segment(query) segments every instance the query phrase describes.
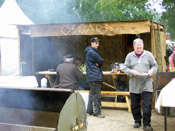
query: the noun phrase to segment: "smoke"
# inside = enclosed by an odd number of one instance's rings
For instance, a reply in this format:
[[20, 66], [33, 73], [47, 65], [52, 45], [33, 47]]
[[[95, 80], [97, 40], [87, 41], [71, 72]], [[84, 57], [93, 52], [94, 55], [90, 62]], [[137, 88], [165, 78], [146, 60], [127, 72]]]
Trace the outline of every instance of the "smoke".
[[57, 123], [59, 118], [59, 114], [66, 101], [70, 95], [70, 93], [68, 92], [61, 92], [55, 91], [57, 92], [51, 91], [41, 90], [35, 90], [29, 89], [31, 90], [12, 88], [0, 88], [0, 122], [3, 123], [17, 124], [24, 125], [42, 126], [45, 127], [54, 127], [56, 128], [58, 123]]
[[34, 23], [38, 24], [55, 23], [62, 23], [73, 22], [77, 22], [79, 21], [79, 17], [77, 13], [74, 8], [75, 8], [77, 1], [71, 0], [67, 0], [61, 1], [63, 0], [32, 0], [28, 1], [20, 0], [16, 0], [19, 6], [23, 11]]
[[22, 90], [0, 88], [0, 121], [4, 123], [19, 124], [29, 124], [29, 125], [33, 122], [35, 117], [34, 112], [30, 111], [28, 111], [36, 108], [35, 106], [36, 100], [31, 96], [31, 92], [26, 91]]

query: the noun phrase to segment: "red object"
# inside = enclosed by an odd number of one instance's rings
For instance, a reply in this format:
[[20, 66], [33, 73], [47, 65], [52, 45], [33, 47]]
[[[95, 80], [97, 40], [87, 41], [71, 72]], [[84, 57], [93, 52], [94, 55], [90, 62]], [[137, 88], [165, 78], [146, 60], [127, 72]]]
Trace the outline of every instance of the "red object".
[[166, 34], [166, 40], [170, 40], [170, 35], [168, 34]]
[[168, 72], [170, 72], [169, 67], [168, 61], [166, 64], [168, 69]]
[[133, 46], [127, 45], [126, 48], [133, 48]]

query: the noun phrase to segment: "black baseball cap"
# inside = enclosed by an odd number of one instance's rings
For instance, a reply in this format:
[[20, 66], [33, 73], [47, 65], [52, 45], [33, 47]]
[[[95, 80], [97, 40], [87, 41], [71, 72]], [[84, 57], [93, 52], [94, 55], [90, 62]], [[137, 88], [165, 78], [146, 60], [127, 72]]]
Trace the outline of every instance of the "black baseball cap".
[[89, 40], [92, 42], [100, 42], [102, 41], [97, 38], [97, 37], [93, 37]]

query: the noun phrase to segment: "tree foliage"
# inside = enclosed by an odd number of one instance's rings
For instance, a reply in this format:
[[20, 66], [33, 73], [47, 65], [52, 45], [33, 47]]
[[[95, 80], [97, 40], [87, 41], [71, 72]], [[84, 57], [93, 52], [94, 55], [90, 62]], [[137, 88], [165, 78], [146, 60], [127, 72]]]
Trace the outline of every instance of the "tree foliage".
[[99, 0], [96, 5], [95, 9], [100, 11], [101, 13], [101, 20], [113, 21], [114, 20], [126, 20], [143, 19], [149, 19], [153, 20], [154, 14], [148, 7], [149, 5], [145, 4], [147, 3], [147, 0], [134, 0], [130, 1], [126, 0]]
[[81, 22], [100, 21], [104, 21], [127, 20], [142, 19], [146, 19], [153, 20], [156, 14], [155, 12], [150, 10], [149, 8], [150, 4], [147, 4], [148, 0], [63, 0], [65, 1], [59, 0], [16, 0], [18, 4], [23, 11], [33, 22], [38, 24], [51, 23], [56, 23], [77, 22]]
[[161, 23], [165, 24], [166, 28], [166, 31], [170, 33], [170, 35], [171, 39], [175, 39], [175, 1], [173, 0], [164, 0], [163, 3], [164, 8], [165, 6], [166, 12], [163, 12], [162, 15], [161, 19]]

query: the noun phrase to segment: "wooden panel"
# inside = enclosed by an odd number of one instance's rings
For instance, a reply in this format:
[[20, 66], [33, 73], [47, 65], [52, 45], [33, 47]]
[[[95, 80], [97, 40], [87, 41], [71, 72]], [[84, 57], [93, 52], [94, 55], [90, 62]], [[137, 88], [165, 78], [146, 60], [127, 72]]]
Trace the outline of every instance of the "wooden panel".
[[[131, 111], [131, 105], [130, 98], [130, 94], [129, 92], [115, 91], [101, 91], [102, 98], [103, 97], [115, 97], [116, 99], [117, 95], [121, 95], [121, 96], [125, 97], [126, 102], [117, 102], [117, 99], [115, 102], [107, 101], [102, 101], [101, 104], [102, 102], [102, 107], [110, 107], [123, 108], [127, 108], [130, 113]], [[87, 93], [90, 91], [86, 90], [78, 90], [75, 92], [80, 92]]]
[[102, 107], [117, 107], [124, 108], [128, 108], [127, 104], [126, 103], [122, 103], [116, 102], [118, 103], [112, 102], [103, 102], [102, 100]]
[[165, 60], [164, 58], [166, 49], [165, 46], [166, 45], [165, 42], [165, 32], [161, 32], [158, 30], [159, 31], [154, 31], [155, 35], [154, 36], [155, 40], [154, 38], [155, 43], [154, 41], [155, 45], [155, 51], [154, 56], [156, 57], [158, 65], [159, 66], [158, 69], [159, 73], [160, 71], [162, 72], [166, 70], [166, 65]]
[[155, 90], [160, 90], [164, 87], [174, 78], [175, 74], [175, 72], [158, 72], [156, 75], [156, 83]]
[[166, 33], [164, 32], [160, 32], [160, 40], [161, 50], [161, 54], [162, 64], [161, 62], [162, 66], [162, 71], [165, 72], [166, 70], [166, 63], [164, 57], [165, 55], [166, 57]]
[[104, 22], [82, 23], [78, 23], [70, 24], [72, 23], [62, 24], [43, 25], [34, 25], [30, 27], [30, 32], [32, 37], [55, 36], [59, 36], [78, 35], [106, 35], [111, 36], [119, 34], [138, 34], [143, 33], [150, 32], [150, 21], [127, 21], [119, 22], [121, 21], [116, 21], [114, 22]]
[[[116, 95], [129, 96], [130, 96], [130, 93], [129, 92], [115, 91], [101, 91], [101, 95], [104, 96], [112, 95], [112, 96]], [[89, 90], [79, 90], [75, 91], [78, 92], [89, 93]]]

